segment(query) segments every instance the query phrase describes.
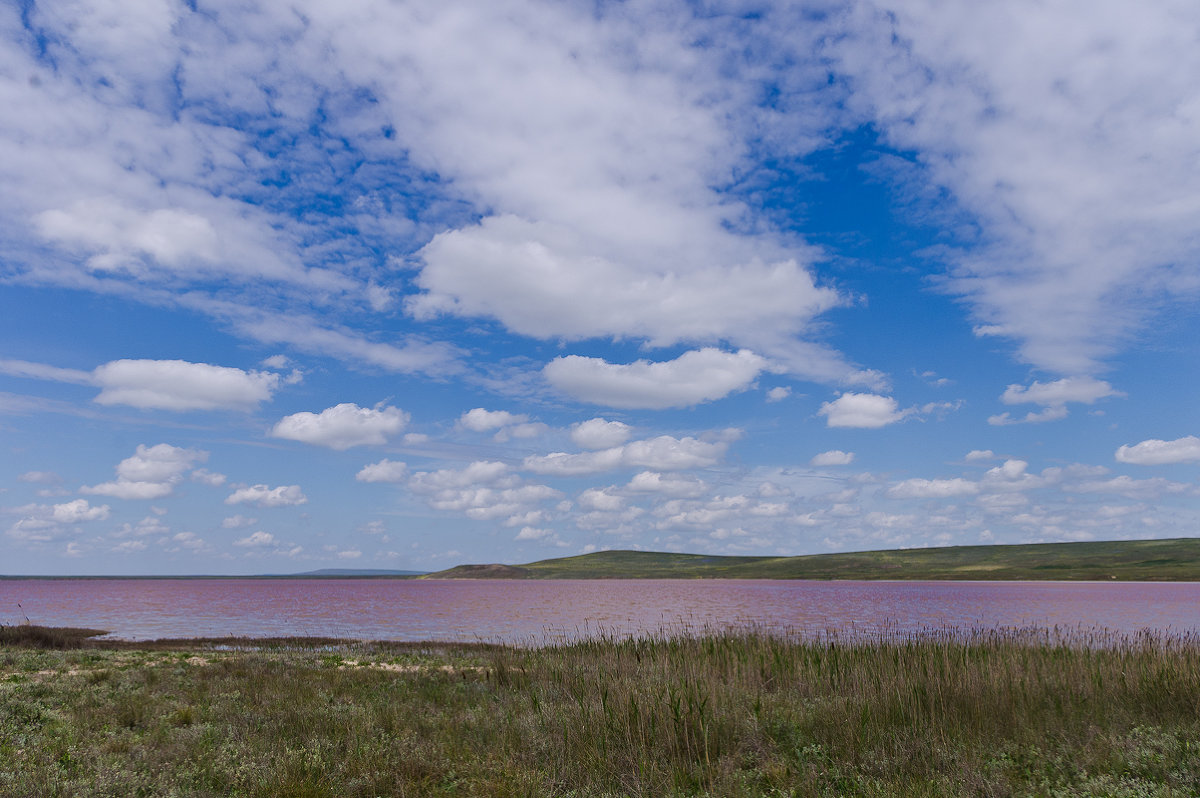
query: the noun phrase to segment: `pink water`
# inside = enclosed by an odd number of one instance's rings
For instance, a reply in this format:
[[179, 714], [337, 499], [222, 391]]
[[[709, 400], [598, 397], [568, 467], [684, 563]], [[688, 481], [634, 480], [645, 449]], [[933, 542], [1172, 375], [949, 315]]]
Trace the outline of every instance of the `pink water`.
[[1126, 634], [1148, 629], [1177, 633], [1200, 631], [1200, 583], [934, 582], [821, 582], [757, 580], [630, 580], [546, 581], [161, 579], [30, 580], [0, 580], [0, 624], [31, 622], [43, 625], [100, 628], [126, 639], [207, 636], [331, 636], [360, 639], [490, 641], [526, 644], [568, 639], [601, 631], [617, 635], [651, 634], [683, 624], [693, 628], [724, 628], [752, 623], [771, 631], [818, 634], [828, 630], [915, 632], [926, 629], [1025, 626], [1105, 629]]

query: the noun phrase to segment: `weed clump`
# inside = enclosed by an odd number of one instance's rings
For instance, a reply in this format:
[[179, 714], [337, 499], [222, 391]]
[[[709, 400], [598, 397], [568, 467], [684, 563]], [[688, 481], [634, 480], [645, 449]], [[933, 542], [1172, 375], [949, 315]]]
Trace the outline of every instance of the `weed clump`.
[[59, 627], [47, 627], [31, 624], [22, 624], [18, 625], [0, 625], [0, 646], [20, 648], [49, 649], [69, 649], [86, 647], [91, 641], [89, 639], [107, 633], [101, 630]]

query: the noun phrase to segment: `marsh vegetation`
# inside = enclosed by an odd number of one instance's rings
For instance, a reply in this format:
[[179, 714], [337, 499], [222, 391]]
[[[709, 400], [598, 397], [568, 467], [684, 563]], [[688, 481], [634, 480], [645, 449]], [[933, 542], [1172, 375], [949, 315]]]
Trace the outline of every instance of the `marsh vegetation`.
[[1200, 794], [1200, 644], [1195, 639], [1149, 635], [1127, 637], [1020, 630], [798, 641], [751, 631], [586, 641], [543, 647], [294, 640], [177, 641], [154, 644], [110, 643], [76, 635], [63, 647], [61, 635], [0, 635], [0, 794], [7, 796], [239, 795], [244, 796], [765, 796], [906, 795], [1178, 796]]

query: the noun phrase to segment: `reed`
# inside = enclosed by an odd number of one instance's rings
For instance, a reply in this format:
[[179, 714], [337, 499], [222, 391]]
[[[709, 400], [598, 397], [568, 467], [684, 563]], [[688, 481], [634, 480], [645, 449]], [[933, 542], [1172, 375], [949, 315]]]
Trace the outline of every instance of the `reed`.
[[0, 649], [0, 795], [593, 796], [929, 795], [1164, 796], [1200, 794], [1200, 642], [1191, 637], [1046, 630], [931, 631], [917, 637], [829, 634], [804, 640], [749, 631], [675, 630], [633, 640], [606, 634], [565, 645], [519, 647], [360, 643], [232, 648], [178, 641], [173, 648]]

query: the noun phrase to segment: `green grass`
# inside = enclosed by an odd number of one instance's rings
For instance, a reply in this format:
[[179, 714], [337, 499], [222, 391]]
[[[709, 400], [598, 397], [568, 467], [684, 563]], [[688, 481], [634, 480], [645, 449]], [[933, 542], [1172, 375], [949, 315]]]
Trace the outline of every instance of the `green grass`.
[[963, 796], [1180, 796], [1200, 794], [1200, 646], [1195, 639], [1073, 637], [1026, 631], [980, 632], [961, 640], [937, 633], [921, 639], [788, 640], [751, 631], [712, 635], [598, 640], [538, 648], [335, 642], [220, 646], [180, 641], [160, 648], [107, 647], [103, 640], [75, 649], [0, 647], [0, 796]]
[[717, 578], [897, 580], [1061, 580], [1200, 581], [1200, 538], [1160, 540], [944, 547], [784, 557], [733, 557], [630, 551], [608, 551], [513, 566], [459, 566], [424, 578], [535, 578], [542, 579], [655, 578]]

